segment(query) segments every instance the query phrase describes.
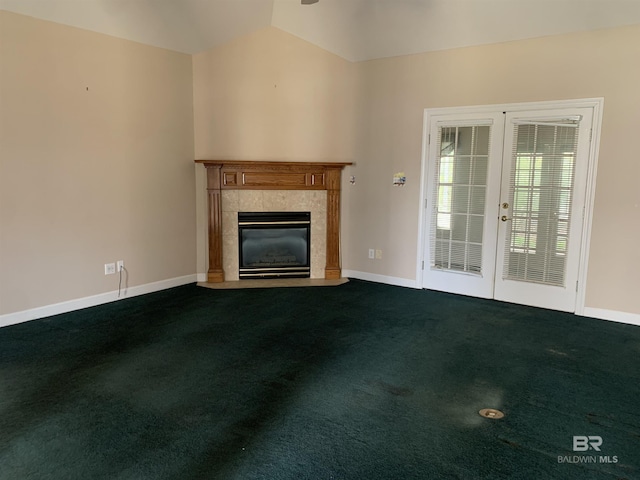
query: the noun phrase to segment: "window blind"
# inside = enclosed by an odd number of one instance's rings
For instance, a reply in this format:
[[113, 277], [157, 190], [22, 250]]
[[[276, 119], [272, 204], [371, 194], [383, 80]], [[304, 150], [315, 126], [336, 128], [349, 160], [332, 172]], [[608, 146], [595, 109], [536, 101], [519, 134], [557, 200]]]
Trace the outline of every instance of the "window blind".
[[509, 196], [511, 208], [511, 222], [506, 243], [503, 278], [559, 286], [565, 286], [566, 256], [570, 239], [569, 230], [575, 165], [577, 150], [579, 118], [559, 119], [544, 121], [537, 119], [533, 121], [519, 120], [515, 125], [509, 188]]
[[479, 274], [482, 272], [482, 249], [490, 135], [490, 125], [478, 125], [468, 126], [449, 125], [438, 127], [436, 151], [436, 169], [432, 221], [430, 226], [431, 234], [431, 268]]

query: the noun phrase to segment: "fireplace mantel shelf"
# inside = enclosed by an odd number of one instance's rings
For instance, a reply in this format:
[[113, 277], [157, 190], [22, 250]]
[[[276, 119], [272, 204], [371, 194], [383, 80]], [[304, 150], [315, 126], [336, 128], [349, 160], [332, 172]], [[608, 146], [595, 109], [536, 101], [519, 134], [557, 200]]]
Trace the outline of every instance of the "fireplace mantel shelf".
[[206, 168], [209, 211], [208, 225], [209, 259], [208, 282], [215, 283], [223, 282], [225, 278], [222, 261], [222, 191], [231, 189], [246, 190], [327, 190], [326, 264], [325, 279], [341, 279], [339, 247], [341, 171], [346, 166], [353, 164], [349, 162], [292, 162], [225, 160], [195, 160], [196, 163], [203, 164]]
[[316, 168], [314, 167], [342, 168], [346, 166], [352, 165], [352, 162], [301, 162], [279, 161], [268, 161], [246, 160], [217, 160], [199, 159], [194, 162], [207, 165], [247, 166], [259, 168], [266, 167], [270, 167], [299, 168]]

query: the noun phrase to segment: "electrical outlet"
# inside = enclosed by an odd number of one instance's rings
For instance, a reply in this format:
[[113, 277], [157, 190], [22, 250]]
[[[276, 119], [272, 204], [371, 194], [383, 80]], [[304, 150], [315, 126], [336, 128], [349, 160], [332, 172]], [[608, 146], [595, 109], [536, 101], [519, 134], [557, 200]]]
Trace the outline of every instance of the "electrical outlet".
[[370, 259], [374, 259], [375, 257], [375, 250], [373, 249], [369, 249], [368, 252], [368, 258]]
[[107, 263], [109, 264], [105, 264], [104, 267], [105, 275], [108, 275], [115, 274], [116, 270], [116, 266], [115, 263]]
[[118, 261], [117, 260], [116, 266], [117, 272], [124, 270], [124, 261], [122, 260]]
[[380, 249], [376, 249], [375, 252], [375, 259], [382, 259], [382, 250]]

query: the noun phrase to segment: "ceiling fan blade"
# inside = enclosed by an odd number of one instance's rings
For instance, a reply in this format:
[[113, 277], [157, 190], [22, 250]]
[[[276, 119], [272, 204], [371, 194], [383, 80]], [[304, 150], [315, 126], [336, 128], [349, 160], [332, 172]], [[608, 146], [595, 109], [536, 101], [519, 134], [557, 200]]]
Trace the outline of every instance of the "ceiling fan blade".
[[301, 0], [301, 4], [304, 5], [308, 5], [317, 3], [320, 0]]

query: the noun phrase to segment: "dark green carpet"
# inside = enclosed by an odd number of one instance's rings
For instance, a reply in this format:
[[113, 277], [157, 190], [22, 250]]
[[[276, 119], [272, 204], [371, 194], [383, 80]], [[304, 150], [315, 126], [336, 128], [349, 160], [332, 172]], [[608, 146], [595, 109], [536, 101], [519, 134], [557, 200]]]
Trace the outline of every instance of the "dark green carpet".
[[[191, 285], [67, 314], [0, 329], [0, 479], [477, 479], [603, 479], [640, 478], [640, 328], [543, 310], [438, 293], [353, 281], [340, 287], [230, 290], [211, 290]], [[572, 452], [573, 435], [602, 436], [601, 452]], [[558, 456], [585, 457], [595, 454], [618, 459], [618, 463], [558, 463]], [[476, 414], [483, 407], [501, 408], [507, 415], [503, 420], [486, 420]]]

